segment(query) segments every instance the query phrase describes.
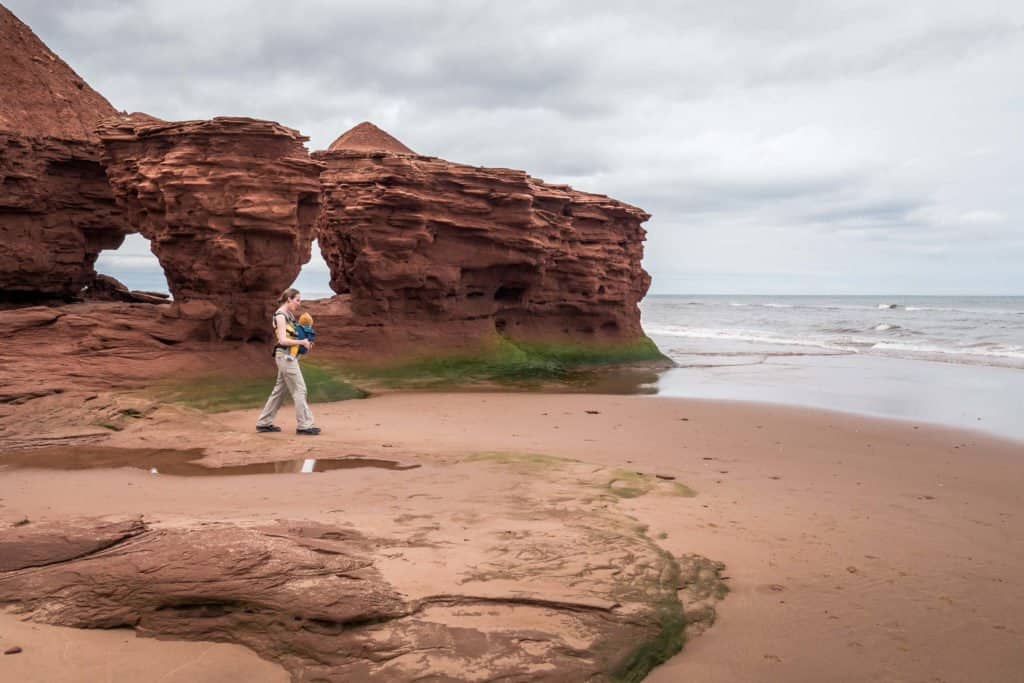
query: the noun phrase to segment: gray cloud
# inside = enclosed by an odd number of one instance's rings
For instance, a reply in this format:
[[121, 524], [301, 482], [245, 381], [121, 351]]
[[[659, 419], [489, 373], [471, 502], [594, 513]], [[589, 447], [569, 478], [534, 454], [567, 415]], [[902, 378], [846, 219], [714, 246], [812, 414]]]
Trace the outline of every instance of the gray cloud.
[[1024, 174], [1024, 145], [1018, 132], [1024, 94], [1024, 7], [994, 0], [913, 2], [653, 1], [630, 8], [614, 2], [349, 2], [298, 0], [287, 5], [233, 0], [12, 2], [6, 4], [116, 106], [175, 119], [241, 114], [278, 120], [311, 136], [310, 148], [323, 148], [342, 131], [364, 119], [373, 120], [418, 151], [472, 164], [525, 168], [536, 176], [621, 198], [651, 211], [647, 262], [657, 292], [682, 287], [704, 291], [963, 291], [1024, 292], [1024, 199], [1015, 182]]
[[835, 229], [887, 230], [903, 228], [908, 229], [919, 228], [928, 224], [913, 216], [927, 205], [923, 202], [907, 197], [895, 198], [854, 202], [844, 202], [825, 209], [806, 214], [803, 218], [808, 222]]

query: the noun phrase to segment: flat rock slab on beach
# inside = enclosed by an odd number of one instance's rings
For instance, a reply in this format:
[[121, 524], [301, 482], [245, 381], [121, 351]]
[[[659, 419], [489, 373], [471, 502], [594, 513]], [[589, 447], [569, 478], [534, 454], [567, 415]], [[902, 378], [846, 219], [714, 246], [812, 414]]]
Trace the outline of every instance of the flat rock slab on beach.
[[[689, 585], [675, 559], [656, 545], [633, 520], [614, 509], [617, 497], [608, 484], [616, 475], [575, 461], [505, 454], [484, 454], [407, 471], [377, 470], [357, 478], [329, 472], [290, 480], [297, 484], [329, 484], [346, 509], [324, 513], [318, 521], [269, 519], [264, 511], [227, 520], [205, 515], [165, 518], [66, 518], [34, 522], [7, 530], [1, 547], [5, 563], [0, 572], [0, 604], [24, 617], [49, 624], [94, 629], [131, 627], [139, 636], [238, 643], [285, 667], [296, 680], [417, 680], [427, 671], [458, 681], [521, 680], [611, 680], [642, 673], [680, 647], [685, 616], [676, 591]], [[121, 470], [116, 473], [146, 487], [150, 503], [172, 505], [183, 484], [213, 490], [219, 481], [148, 476], [141, 470]], [[667, 482], [646, 481], [647, 494], [677, 497]], [[82, 476], [114, 475], [110, 470], [78, 473]], [[472, 492], [453, 493], [472, 478]]]

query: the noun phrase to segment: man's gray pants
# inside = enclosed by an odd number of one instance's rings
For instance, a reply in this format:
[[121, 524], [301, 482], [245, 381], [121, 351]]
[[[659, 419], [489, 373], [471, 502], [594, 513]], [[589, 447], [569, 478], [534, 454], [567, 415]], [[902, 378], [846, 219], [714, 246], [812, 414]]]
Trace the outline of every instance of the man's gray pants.
[[268, 426], [272, 424], [277, 413], [283, 402], [286, 392], [290, 394], [295, 405], [297, 429], [308, 429], [314, 425], [314, 419], [307, 403], [307, 389], [297, 358], [287, 353], [277, 351], [274, 358], [278, 368], [277, 379], [272, 392], [269, 397], [257, 422], [257, 426]]

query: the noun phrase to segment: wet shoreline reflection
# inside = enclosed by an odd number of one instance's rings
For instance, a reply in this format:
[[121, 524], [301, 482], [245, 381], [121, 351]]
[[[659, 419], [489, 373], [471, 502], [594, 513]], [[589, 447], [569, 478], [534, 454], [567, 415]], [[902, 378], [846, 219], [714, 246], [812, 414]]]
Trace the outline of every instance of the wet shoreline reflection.
[[34, 469], [73, 470], [131, 468], [148, 470], [151, 474], [175, 476], [226, 476], [272, 474], [312, 474], [336, 470], [370, 468], [401, 471], [421, 467], [417, 464], [407, 464], [396, 461], [352, 455], [335, 458], [305, 458], [236, 465], [208, 466], [200, 463], [206, 452], [202, 449], [147, 449], [88, 446], [64, 446], [12, 451], [0, 454], [0, 471], [18, 469]]

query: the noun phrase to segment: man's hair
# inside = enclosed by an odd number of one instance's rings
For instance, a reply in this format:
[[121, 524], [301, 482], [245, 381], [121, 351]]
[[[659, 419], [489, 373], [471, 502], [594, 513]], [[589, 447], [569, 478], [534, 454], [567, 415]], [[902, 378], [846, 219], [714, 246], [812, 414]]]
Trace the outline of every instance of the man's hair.
[[300, 291], [294, 288], [288, 288], [281, 293], [279, 297], [277, 302], [279, 305], [284, 303], [292, 299], [297, 295], [300, 294]]

